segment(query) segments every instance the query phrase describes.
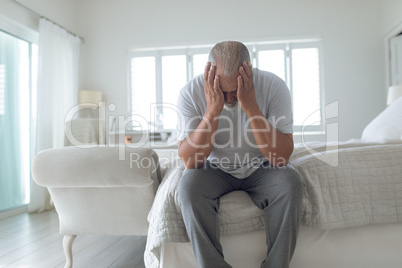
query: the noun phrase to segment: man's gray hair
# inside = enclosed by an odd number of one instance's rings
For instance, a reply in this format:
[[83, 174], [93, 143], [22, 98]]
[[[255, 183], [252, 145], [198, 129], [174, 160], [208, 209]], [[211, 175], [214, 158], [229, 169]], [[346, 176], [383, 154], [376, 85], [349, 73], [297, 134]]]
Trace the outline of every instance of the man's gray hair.
[[208, 60], [210, 61], [212, 65], [216, 66], [218, 63], [221, 64], [224, 69], [224, 76], [229, 77], [234, 76], [244, 61], [248, 63], [250, 62], [250, 55], [248, 50], [246, 46], [240, 42], [234, 41], [225, 41], [216, 44], [210, 51]]

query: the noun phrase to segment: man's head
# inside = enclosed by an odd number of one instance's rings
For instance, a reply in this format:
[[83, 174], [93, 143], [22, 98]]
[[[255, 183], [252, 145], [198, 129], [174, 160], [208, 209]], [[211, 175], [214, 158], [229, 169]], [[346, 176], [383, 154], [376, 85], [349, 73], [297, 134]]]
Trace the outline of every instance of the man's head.
[[209, 60], [212, 65], [216, 66], [216, 70], [215, 74], [219, 76], [220, 80], [220, 85], [225, 97], [225, 109], [235, 109], [238, 103], [237, 98], [237, 78], [239, 74], [239, 68], [245, 60], [248, 64], [250, 61], [250, 55], [248, 50], [246, 46], [240, 42], [232, 41], [225, 41], [215, 45], [211, 50], [209, 54]]

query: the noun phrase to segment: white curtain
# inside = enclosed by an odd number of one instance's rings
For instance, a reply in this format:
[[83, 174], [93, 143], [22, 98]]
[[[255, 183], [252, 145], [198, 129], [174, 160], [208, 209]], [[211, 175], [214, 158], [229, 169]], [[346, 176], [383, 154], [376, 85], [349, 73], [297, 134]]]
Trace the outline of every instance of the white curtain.
[[[62, 147], [64, 140], [64, 120], [67, 113], [77, 102], [79, 63], [79, 55], [80, 39], [70, 34], [65, 30], [47, 20], [42, 18], [39, 22], [39, 70], [37, 100], [37, 113], [35, 126], [36, 130], [34, 149], [35, 154], [45, 149]], [[31, 187], [31, 200], [29, 208], [29, 212], [40, 212], [52, 208], [49, 194], [47, 189], [38, 185], [32, 180]]]

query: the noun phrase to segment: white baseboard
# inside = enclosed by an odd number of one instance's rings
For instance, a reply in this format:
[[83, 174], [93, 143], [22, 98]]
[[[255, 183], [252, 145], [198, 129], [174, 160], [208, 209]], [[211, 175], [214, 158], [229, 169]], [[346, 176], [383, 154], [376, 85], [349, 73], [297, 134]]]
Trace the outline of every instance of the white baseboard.
[[2, 220], [11, 217], [21, 214], [29, 212], [28, 211], [28, 206], [26, 205], [21, 207], [20, 207], [10, 210], [2, 212], [0, 212], [0, 220]]

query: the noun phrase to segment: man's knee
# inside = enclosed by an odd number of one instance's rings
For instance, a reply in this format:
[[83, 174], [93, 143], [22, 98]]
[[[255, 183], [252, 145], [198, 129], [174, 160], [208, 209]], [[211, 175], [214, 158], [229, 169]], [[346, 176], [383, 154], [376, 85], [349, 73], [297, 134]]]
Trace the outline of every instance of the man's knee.
[[177, 192], [179, 201], [181, 206], [184, 205], [190, 205], [195, 202], [196, 202], [201, 189], [200, 190], [200, 185], [198, 185], [200, 181], [199, 176], [199, 170], [193, 169], [195, 170], [186, 170], [186, 171], [182, 176], [178, 185], [178, 188]]
[[300, 173], [294, 168], [293, 167], [288, 165], [284, 168], [280, 168], [278, 179], [278, 183], [279, 183], [282, 189], [282, 192], [285, 193], [288, 198], [294, 200], [292, 201], [301, 202], [303, 197], [304, 191], [304, 184], [301, 177]]

